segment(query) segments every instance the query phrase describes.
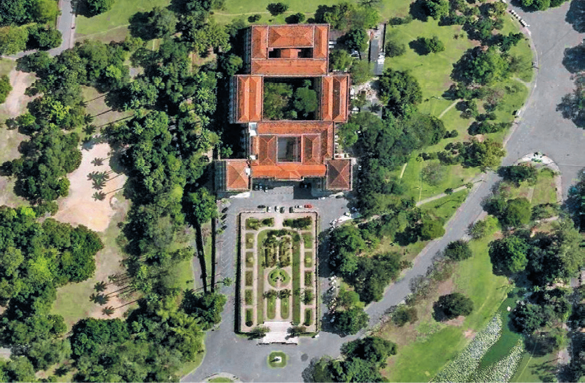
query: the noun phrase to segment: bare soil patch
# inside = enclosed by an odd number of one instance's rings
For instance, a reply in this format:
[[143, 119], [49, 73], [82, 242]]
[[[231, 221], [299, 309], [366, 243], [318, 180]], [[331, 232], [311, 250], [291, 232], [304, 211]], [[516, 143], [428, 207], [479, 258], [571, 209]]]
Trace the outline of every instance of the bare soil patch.
[[[54, 216], [57, 220], [75, 225], [84, 225], [95, 231], [103, 232], [107, 229], [119, 203], [115, 192], [122, 189], [127, 177], [121, 174], [115, 174], [109, 164], [110, 146], [104, 143], [95, 145], [90, 149], [83, 152], [82, 162], [79, 168], [69, 175], [70, 185], [69, 196], [59, 201], [59, 212]], [[107, 195], [102, 202], [91, 197], [97, 190], [93, 188], [93, 183], [87, 176], [93, 172], [108, 172], [111, 176], [101, 191]], [[102, 166], [96, 166], [91, 162], [98, 157], [104, 159]]]
[[13, 89], [8, 96], [5, 102], [0, 107], [0, 114], [4, 114], [9, 118], [13, 118], [23, 113], [27, 104], [35, 97], [30, 97], [25, 94], [26, 89], [34, 82], [35, 76], [29, 73], [13, 70], [12, 70], [9, 75], [11, 85]]

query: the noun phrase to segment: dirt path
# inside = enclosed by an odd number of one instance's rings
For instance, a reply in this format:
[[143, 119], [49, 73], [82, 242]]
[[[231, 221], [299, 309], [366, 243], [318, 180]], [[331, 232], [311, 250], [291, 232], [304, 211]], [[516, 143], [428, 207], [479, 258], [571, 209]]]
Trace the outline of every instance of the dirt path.
[[457, 99], [449, 106], [439, 115], [439, 118], [441, 118], [450, 110], [454, 107], [456, 106], [456, 105], [459, 101], [463, 101], [461, 99]]

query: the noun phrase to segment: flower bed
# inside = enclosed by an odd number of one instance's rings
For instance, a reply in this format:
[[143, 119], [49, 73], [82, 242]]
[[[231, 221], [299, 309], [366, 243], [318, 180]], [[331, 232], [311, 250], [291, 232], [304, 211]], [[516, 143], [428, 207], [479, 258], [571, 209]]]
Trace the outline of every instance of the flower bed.
[[517, 344], [515, 345], [510, 354], [498, 362], [488, 367], [477, 372], [472, 376], [471, 381], [482, 382], [508, 382], [514, 374], [522, 357], [524, 350], [524, 348], [522, 340], [518, 340]]
[[459, 356], [444, 367], [435, 377], [434, 382], [463, 382], [470, 381], [469, 378], [478, 367], [481, 359], [496, 342], [501, 335], [502, 325], [502, 321], [499, 313], [489, 322], [485, 329], [478, 333], [470, 344], [463, 350]]

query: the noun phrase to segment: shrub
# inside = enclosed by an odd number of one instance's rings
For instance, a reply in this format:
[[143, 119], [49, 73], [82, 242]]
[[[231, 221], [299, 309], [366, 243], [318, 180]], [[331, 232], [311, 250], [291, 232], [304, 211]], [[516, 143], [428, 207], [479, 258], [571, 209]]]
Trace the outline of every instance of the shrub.
[[420, 230], [421, 239], [426, 240], [430, 240], [441, 237], [445, 234], [445, 230], [442, 223], [437, 220], [432, 220], [426, 219], [428, 220], [424, 220]]
[[407, 323], [415, 323], [418, 319], [417, 312], [416, 308], [405, 305], [400, 305], [392, 314], [392, 320], [395, 325], [399, 327], [403, 326]]
[[13, 89], [10, 83], [9, 77], [6, 75], [4, 75], [0, 77], [0, 104], [4, 103], [8, 95], [12, 90]]
[[272, 16], [277, 16], [284, 13], [289, 9], [288, 5], [281, 2], [277, 3], [272, 3], [267, 6], [267, 10], [269, 11]]
[[435, 186], [441, 183], [444, 179], [447, 170], [444, 166], [437, 162], [434, 162], [429, 164], [422, 169], [422, 177], [423, 181], [432, 186]]
[[261, 18], [262, 17], [261, 14], [255, 14], [248, 17], [248, 21], [251, 23], [259, 21]]
[[444, 252], [444, 256], [455, 261], [459, 261], [467, 259], [472, 256], [472, 252], [467, 242], [462, 240], [458, 240], [449, 243], [446, 248]]
[[473, 310], [473, 302], [469, 298], [464, 295], [460, 293], [454, 293], [446, 295], [440, 296], [436, 304], [435, 309], [436, 316], [441, 317], [442, 313], [445, 319], [452, 319], [457, 317], [461, 315], [466, 316], [470, 314]]

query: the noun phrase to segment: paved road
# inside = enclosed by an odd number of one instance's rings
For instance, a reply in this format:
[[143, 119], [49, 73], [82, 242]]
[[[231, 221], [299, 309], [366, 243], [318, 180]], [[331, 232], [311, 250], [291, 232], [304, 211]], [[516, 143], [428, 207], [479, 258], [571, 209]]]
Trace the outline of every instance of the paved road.
[[[528, 23], [538, 57], [539, 69], [535, 81], [536, 87], [527, 104], [519, 124], [513, 132], [507, 144], [508, 155], [502, 163], [508, 166], [530, 152], [543, 152], [558, 164], [562, 172], [563, 193], [565, 198], [571, 185], [585, 164], [585, 141], [584, 130], [575, 127], [571, 121], [563, 119], [556, 107], [562, 97], [573, 89], [570, 73], [563, 67], [562, 62], [565, 48], [577, 45], [584, 38], [564, 20], [570, 4], [565, 3], [562, 7], [545, 12], [525, 13], [519, 9], [515, 9]], [[182, 381], [200, 381], [213, 373], [228, 372], [238, 376], [244, 381], [300, 381], [304, 370], [312, 358], [324, 355], [338, 356], [341, 344], [355, 337], [342, 338], [334, 334], [323, 331], [318, 339], [301, 339], [299, 346], [261, 346], [235, 335], [233, 331], [234, 308], [232, 298], [223, 315], [224, 321], [219, 330], [208, 334], [206, 341], [208, 352], [200, 368], [185, 377]], [[434, 255], [451, 241], [464, 237], [468, 226], [482, 214], [481, 203], [491, 192], [492, 187], [500, 180], [493, 172], [485, 175], [482, 181], [477, 183], [467, 199], [447, 225], [445, 236], [430, 243], [415, 260], [413, 268], [407, 271], [401, 280], [389, 287], [382, 301], [369, 305], [366, 310], [371, 318], [371, 325], [375, 325], [388, 308], [403, 301], [410, 291], [409, 285], [413, 278], [426, 273]], [[223, 242], [221, 257], [221, 269], [233, 274], [235, 269], [235, 240]], [[267, 355], [274, 350], [283, 350], [290, 356], [289, 364], [283, 369], [268, 369], [266, 362]], [[227, 220], [228, 230], [235, 231], [235, 213], [237, 209], [249, 205], [250, 200], [242, 200], [233, 203], [229, 210]], [[334, 206], [320, 206], [320, 213], [326, 216], [323, 222], [325, 226], [332, 216], [338, 215]], [[272, 196], [261, 197], [262, 204], [274, 204]], [[233, 295], [233, 288], [225, 288], [223, 292]], [[289, 205], [298, 203], [286, 200]], [[290, 194], [281, 198], [291, 198]]]
[[52, 56], [56, 56], [65, 50], [73, 47], [74, 43], [75, 27], [75, 13], [72, 7], [72, 0], [60, 0], [59, 5], [61, 12], [57, 22], [57, 28], [62, 34], [62, 44], [58, 47], [51, 50], [49, 52]]

